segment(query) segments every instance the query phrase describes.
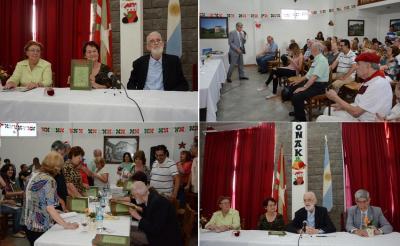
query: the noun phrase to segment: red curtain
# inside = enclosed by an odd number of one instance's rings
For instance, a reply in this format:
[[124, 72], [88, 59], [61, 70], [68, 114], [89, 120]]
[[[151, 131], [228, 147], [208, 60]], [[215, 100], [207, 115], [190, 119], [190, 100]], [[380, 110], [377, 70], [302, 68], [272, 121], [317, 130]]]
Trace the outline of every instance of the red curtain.
[[[16, 0], [8, 1], [2, 0], [0, 3], [0, 31], [1, 35], [0, 42], [0, 47], [2, 47], [0, 58], [0, 65], [8, 69], [15, 67], [16, 63], [24, 59], [25, 59], [24, 45], [30, 40], [32, 40], [32, 33], [31, 29], [32, 25], [31, 21], [32, 19], [32, 6], [33, 0]], [[9, 71], [7, 72], [11, 73], [14, 71]]]
[[204, 151], [202, 183], [201, 196], [201, 203], [202, 213], [210, 219], [211, 214], [219, 209], [217, 202], [218, 197], [223, 196], [232, 196], [232, 186], [234, 167], [234, 154], [236, 138], [237, 134], [236, 131], [227, 131], [223, 132], [213, 132], [207, 133], [205, 141]]
[[272, 185], [274, 166], [275, 132], [275, 127], [274, 123], [264, 123], [256, 128], [244, 129], [239, 130], [237, 153], [236, 180], [236, 190], [235, 194], [236, 202], [236, 208], [240, 213], [241, 220], [244, 221], [244, 229], [256, 229], [256, 225], [260, 215], [265, 211], [262, 205], [264, 199], [271, 196], [272, 192]]
[[345, 170], [347, 170], [350, 184], [345, 185], [350, 188], [345, 192], [350, 192], [352, 196], [349, 196], [350, 201], [346, 201], [347, 206], [354, 205], [354, 193], [361, 188], [367, 189], [370, 193], [371, 199], [371, 205], [380, 206], [386, 217], [397, 231], [400, 229], [400, 213], [398, 210], [399, 204], [400, 180], [398, 177], [400, 174], [400, 124], [392, 123], [343, 123], [342, 127], [342, 131], [344, 158]]
[[54, 85], [60, 87], [67, 87], [67, 79], [70, 74], [71, 68], [71, 59], [79, 59], [83, 57], [82, 50], [84, 43], [89, 41], [90, 33], [91, 29], [90, 24], [91, 0], [36, 0], [37, 24], [37, 31], [38, 41], [43, 43], [45, 49], [42, 55], [43, 58], [51, 62], [53, 71], [55, 75]]

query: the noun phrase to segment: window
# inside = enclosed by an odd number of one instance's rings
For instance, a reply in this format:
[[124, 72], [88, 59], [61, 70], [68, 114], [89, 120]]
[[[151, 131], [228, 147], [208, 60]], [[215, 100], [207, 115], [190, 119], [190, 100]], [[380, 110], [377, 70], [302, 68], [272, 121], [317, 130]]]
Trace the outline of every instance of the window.
[[285, 9], [281, 9], [281, 19], [284, 20], [308, 20], [309, 14], [308, 10], [297, 10]]

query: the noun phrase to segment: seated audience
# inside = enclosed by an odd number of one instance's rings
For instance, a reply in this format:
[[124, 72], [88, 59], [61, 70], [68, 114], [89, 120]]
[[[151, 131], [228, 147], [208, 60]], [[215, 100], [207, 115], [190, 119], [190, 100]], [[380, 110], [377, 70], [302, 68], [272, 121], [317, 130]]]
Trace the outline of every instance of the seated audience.
[[8, 79], [6, 83], [5, 88], [10, 89], [19, 86], [27, 87], [29, 89], [40, 87], [47, 87], [52, 85], [52, 75], [51, 64], [45, 60], [41, 59], [41, 53], [43, 50], [43, 46], [41, 43], [34, 41], [29, 41], [24, 48], [25, 53], [28, 58], [22, 61], [18, 62], [12, 76]]
[[177, 91], [188, 91], [188, 83], [183, 74], [180, 58], [176, 56], [167, 54], [163, 54], [164, 44], [160, 32], [151, 32], [146, 38], [147, 43], [146, 48], [152, 54], [142, 56], [133, 62], [133, 68], [127, 87], [128, 89], [141, 90], [154, 90]]
[[24, 190], [25, 184], [26, 181], [28, 177], [31, 173], [30, 171], [29, 173], [29, 168], [26, 164], [22, 164], [20, 167], [21, 170], [19, 174], [18, 173], [18, 178], [19, 188], [20, 186], [21, 190]]
[[214, 212], [209, 222], [205, 225], [205, 229], [206, 229], [217, 232], [221, 232], [231, 230], [239, 230], [240, 228], [240, 219], [239, 212], [236, 210], [231, 208], [231, 198], [229, 197], [220, 197], [218, 200], [218, 206], [220, 207], [220, 211]]
[[313, 40], [309, 39], [308, 38], [306, 44], [303, 48], [304, 56], [304, 61], [313, 60], [313, 57], [311, 51], [311, 47], [313, 43]]
[[351, 207], [347, 210], [347, 214], [346, 231], [356, 234], [360, 236], [367, 237], [368, 235], [367, 231], [364, 229], [369, 225], [364, 222], [371, 221], [373, 226], [375, 226], [374, 235], [387, 234], [393, 232], [393, 228], [387, 220], [382, 212], [381, 207], [370, 206], [370, 196], [368, 191], [363, 189], [359, 189], [355, 194], [356, 205]]
[[340, 98], [334, 90], [330, 90], [325, 93], [327, 97], [335, 103], [332, 106], [331, 115], [328, 117], [328, 108], [325, 109], [324, 114], [318, 117], [316, 121], [376, 121], [377, 119], [376, 113], [383, 117], [387, 116], [390, 112], [392, 104], [393, 93], [389, 82], [385, 77], [383, 72], [379, 70], [379, 65], [380, 57], [375, 53], [370, 53], [366, 52], [361, 54], [356, 58], [357, 66], [357, 76], [365, 81], [364, 82], [356, 95], [354, 103], [350, 104]]
[[323, 94], [328, 84], [329, 78], [329, 67], [327, 59], [322, 54], [324, 46], [318, 42], [314, 42], [311, 47], [312, 55], [315, 57], [310, 69], [305, 76], [297, 78], [293, 81], [291, 88], [293, 95], [291, 99], [294, 107], [294, 112], [290, 112], [289, 115], [295, 117], [295, 121], [306, 121], [306, 118], [304, 108], [304, 101], [308, 98], [318, 95]]
[[302, 233], [303, 221], [307, 221], [304, 234], [312, 234], [331, 233], [337, 231], [329, 216], [326, 207], [321, 207], [316, 205], [317, 201], [316, 197], [314, 192], [306, 192], [303, 197], [305, 207], [300, 209], [295, 212], [295, 216], [292, 222], [287, 227], [287, 231], [295, 233]]
[[43, 160], [40, 171], [38, 173], [34, 173], [27, 183], [24, 204], [22, 210], [24, 213], [21, 220], [26, 227], [26, 234], [31, 246], [33, 246], [35, 241], [50, 228], [55, 222], [60, 225], [65, 229], [75, 229], [79, 227], [77, 223], [72, 223], [64, 221], [54, 207], [58, 205], [58, 197], [56, 193], [56, 182], [53, 177], [60, 172], [64, 163], [63, 156], [56, 152], [52, 151]]
[[325, 41], [323, 35], [323, 34], [320, 30], [317, 34], [317, 37], [316, 35], [315, 40], [321, 41]]
[[110, 68], [106, 65], [99, 62], [100, 56], [100, 49], [99, 45], [95, 42], [94, 41], [90, 41], [86, 43], [85, 43], [83, 47], [83, 54], [86, 59], [92, 61], [93, 63], [92, 71], [90, 75], [90, 81], [92, 88], [97, 89], [104, 89], [109, 88], [113, 86], [112, 81], [108, 76], [108, 73], [111, 72]]
[[378, 114], [377, 115], [378, 120], [385, 121], [400, 121], [400, 82], [397, 82], [395, 88], [395, 94], [397, 103], [391, 110], [388, 116], [384, 117], [383, 117]]
[[63, 168], [63, 172], [65, 176], [65, 181], [67, 186], [68, 194], [69, 196], [74, 197], [82, 197], [85, 195], [86, 189], [83, 184], [81, 175], [80, 174], [80, 167], [82, 159], [85, 153], [84, 152], [82, 148], [78, 146], [73, 146], [75, 147], [72, 147], [68, 155], [68, 159], [65, 163], [64, 167]]
[[400, 53], [400, 49], [396, 46], [393, 45], [391, 46], [386, 47], [386, 51], [380, 62], [380, 69], [384, 71], [385, 75], [389, 76], [391, 80], [395, 80], [398, 73], [400, 72], [399, 65], [395, 59], [395, 57], [399, 55]]
[[300, 50], [298, 45], [295, 43], [289, 45], [289, 56], [286, 56], [287, 60], [288, 58], [289, 65], [284, 67], [279, 67], [272, 70], [267, 81], [265, 83], [267, 88], [269, 84], [273, 79], [273, 95], [270, 95], [265, 98], [269, 99], [275, 96], [276, 96], [277, 92], [278, 82], [278, 78], [284, 77], [288, 77], [297, 76], [302, 68], [303, 62], [303, 56]]
[[138, 204], [145, 204], [142, 215], [139, 214], [137, 210], [130, 208], [129, 211], [133, 218], [139, 221], [138, 229], [144, 232], [146, 235], [149, 245], [174, 245], [178, 246], [183, 245], [181, 234], [176, 215], [176, 210], [172, 203], [156, 192], [151, 190], [141, 181], [134, 181], [132, 188], [132, 193], [135, 199]]
[[276, 53], [278, 51], [278, 47], [274, 40], [272, 36], [268, 36], [267, 39], [267, 43], [261, 52], [256, 55], [256, 60], [258, 67], [258, 71], [261, 73], [267, 73], [267, 62], [275, 59]]
[[330, 65], [337, 59], [337, 58], [339, 54], [337, 46], [337, 44], [335, 43], [332, 44], [332, 42], [326, 41], [324, 43], [325, 48], [323, 53], [326, 58], [327, 58], [329, 66]]
[[173, 200], [177, 198], [178, 190], [180, 186], [180, 179], [177, 167], [174, 161], [167, 157], [168, 153], [166, 146], [162, 145], [156, 146], [155, 153], [156, 160], [154, 163], [151, 170], [151, 176], [150, 185], [157, 190], [160, 194], [165, 196]]
[[[100, 149], [95, 149], [93, 152], [93, 158], [88, 166], [89, 170], [93, 172], [95, 172], [97, 168], [95, 162], [96, 158], [100, 158], [104, 155], [102, 155], [102, 150]], [[88, 179], [90, 187], [94, 185], [94, 181], [92, 177], [89, 176]]]
[[12, 228], [13, 233], [13, 237], [17, 237], [20, 238], [25, 237], [25, 233], [22, 229], [20, 222], [22, 211], [20, 207], [17, 207], [17, 203], [21, 207], [22, 200], [24, 193], [20, 188], [17, 183], [15, 178], [16, 174], [15, 165], [11, 164], [6, 164], [1, 167], [0, 171], [0, 175], [2, 179], [2, 193], [4, 196], [4, 200], [0, 206], [0, 212], [3, 214], [10, 214], [14, 217], [13, 230]]
[[354, 52], [350, 48], [350, 42], [346, 39], [342, 39], [340, 42], [341, 51], [337, 59], [330, 67], [331, 70], [334, 70], [336, 67], [336, 73], [332, 74], [332, 78], [334, 82], [333, 81], [332, 85], [334, 89], [339, 90], [342, 86], [351, 82], [355, 80], [355, 76], [356, 64], [355, 60], [356, 56]]
[[390, 25], [389, 30], [389, 31], [386, 35], [386, 36], [389, 40], [394, 41], [397, 36], [397, 34], [396, 34], [394, 25]]
[[38, 172], [40, 169], [40, 165], [41, 165], [38, 157], [34, 157], [32, 163], [29, 167], [29, 170], [27, 170], [31, 173], [34, 172]]
[[268, 198], [263, 201], [263, 206], [266, 211], [265, 213], [261, 215], [259, 220], [257, 224], [257, 229], [260, 230], [264, 230], [281, 231], [285, 229], [285, 225], [284, 223], [283, 216], [280, 214], [276, 212], [277, 206], [277, 205], [276, 201], [272, 198]]

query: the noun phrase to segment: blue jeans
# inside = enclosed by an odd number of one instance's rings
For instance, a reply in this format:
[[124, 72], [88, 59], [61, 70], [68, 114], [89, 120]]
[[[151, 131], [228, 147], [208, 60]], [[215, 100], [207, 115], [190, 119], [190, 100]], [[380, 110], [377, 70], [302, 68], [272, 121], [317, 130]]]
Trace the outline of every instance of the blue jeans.
[[12, 214], [14, 218], [13, 229], [13, 233], [16, 233], [22, 230], [20, 223], [20, 221], [22, 213], [22, 208], [15, 209], [4, 205], [1, 205], [0, 208], [0, 213], [5, 214]]
[[256, 58], [256, 61], [258, 65], [260, 72], [265, 73], [267, 72], [267, 62], [273, 60], [275, 57], [275, 55], [264, 55], [266, 56], [261, 56]]

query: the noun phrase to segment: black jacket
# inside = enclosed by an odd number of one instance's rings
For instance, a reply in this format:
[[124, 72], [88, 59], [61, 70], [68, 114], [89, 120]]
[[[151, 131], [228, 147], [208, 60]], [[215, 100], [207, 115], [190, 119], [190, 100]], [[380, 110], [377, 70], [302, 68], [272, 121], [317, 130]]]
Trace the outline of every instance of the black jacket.
[[[315, 228], [323, 230], [325, 233], [329, 233], [336, 232], [336, 229], [331, 220], [325, 207], [315, 206]], [[307, 212], [304, 207], [295, 212], [295, 216], [292, 222], [293, 223], [288, 224], [287, 229], [287, 231], [295, 233], [297, 233], [298, 230], [302, 228], [303, 221], [308, 219], [307, 218]]]
[[183, 245], [180, 229], [178, 224], [176, 212], [175, 208], [170, 201], [165, 198], [154, 191], [150, 191], [150, 192], [147, 204], [143, 211], [143, 216], [139, 223], [139, 229], [144, 231], [151, 246], [161, 246], [170, 245], [179, 246]]
[[[179, 57], [173, 55], [163, 54], [162, 59], [163, 80], [164, 86], [164, 91], [188, 91], [188, 83], [185, 78], [183, 74], [181, 63]], [[133, 68], [127, 87], [129, 89], [139, 90], [143, 90], [146, 81], [148, 70], [149, 65], [150, 55], [146, 55], [139, 58], [133, 62]]]

